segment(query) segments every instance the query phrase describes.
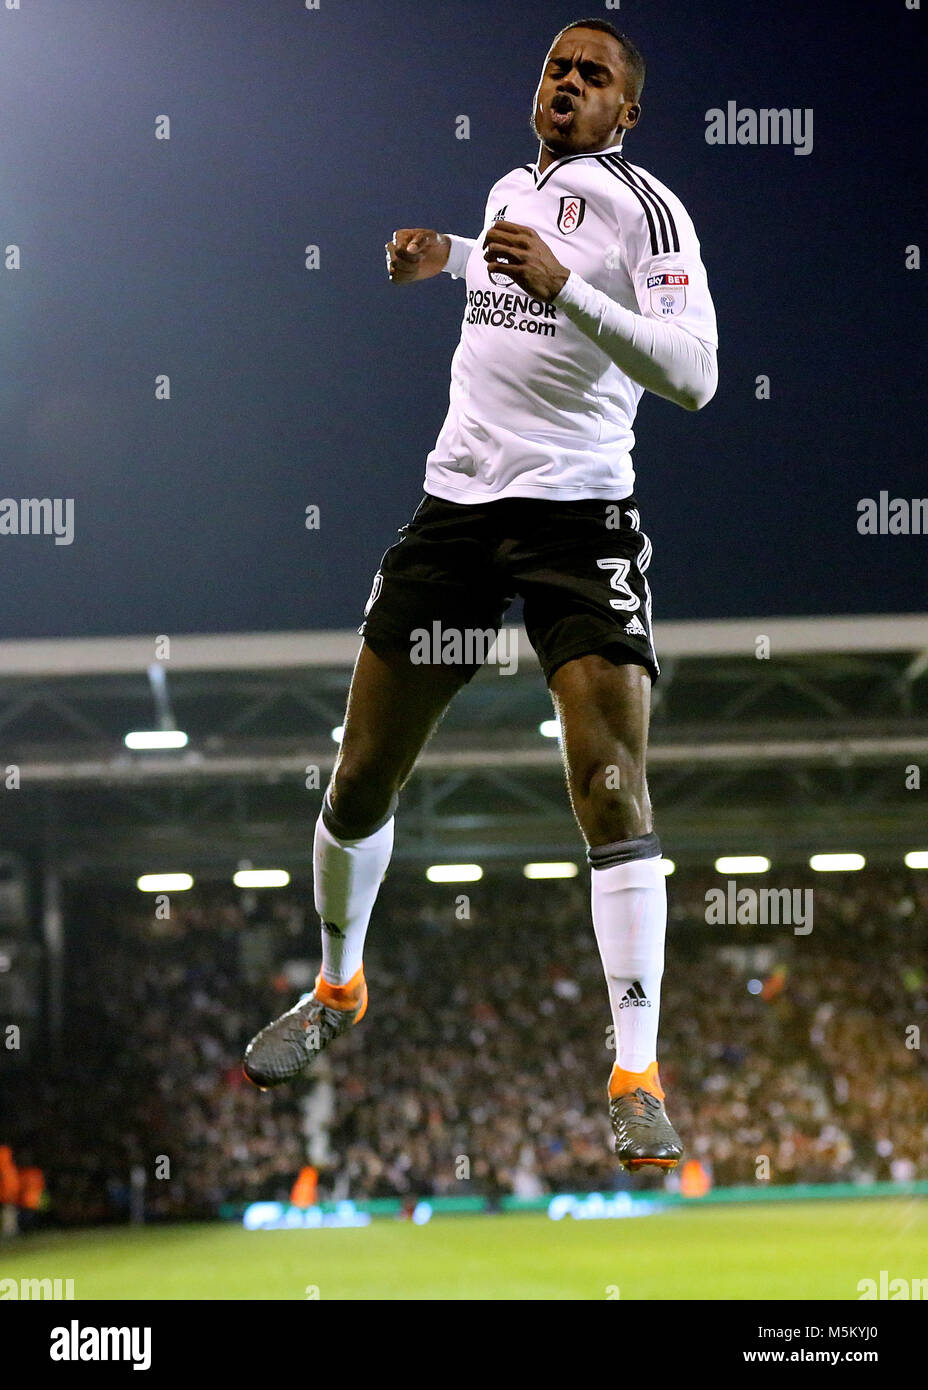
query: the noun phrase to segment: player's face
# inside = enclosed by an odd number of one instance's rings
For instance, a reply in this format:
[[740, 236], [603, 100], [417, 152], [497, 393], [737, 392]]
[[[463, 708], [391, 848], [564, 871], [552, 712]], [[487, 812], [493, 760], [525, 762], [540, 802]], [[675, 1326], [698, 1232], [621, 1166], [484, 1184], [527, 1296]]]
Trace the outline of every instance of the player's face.
[[635, 125], [640, 111], [638, 104], [628, 99], [632, 90], [619, 45], [611, 36], [599, 31], [580, 28], [571, 30], [559, 39], [548, 54], [535, 95], [532, 122], [536, 135], [556, 156], [604, 148], [616, 143], [616, 131]]

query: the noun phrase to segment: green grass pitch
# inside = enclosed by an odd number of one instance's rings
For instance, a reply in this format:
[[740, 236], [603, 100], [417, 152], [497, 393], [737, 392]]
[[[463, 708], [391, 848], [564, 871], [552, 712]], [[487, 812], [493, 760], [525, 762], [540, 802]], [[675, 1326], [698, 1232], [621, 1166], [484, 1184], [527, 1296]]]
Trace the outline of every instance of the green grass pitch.
[[879, 1277], [881, 1269], [910, 1280], [928, 1276], [928, 1206], [923, 1198], [900, 1198], [683, 1208], [636, 1219], [555, 1222], [538, 1215], [436, 1217], [425, 1226], [380, 1218], [367, 1228], [250, 1232], [231, 1224], [111, 1229], [34, 1235], [0, 1243], [0, 1279], [73, 1278], [75, 1299], [290, 1300], [401, 1299], [530, 1300], [830, 1298], [856, 1300], [858, 1280]]

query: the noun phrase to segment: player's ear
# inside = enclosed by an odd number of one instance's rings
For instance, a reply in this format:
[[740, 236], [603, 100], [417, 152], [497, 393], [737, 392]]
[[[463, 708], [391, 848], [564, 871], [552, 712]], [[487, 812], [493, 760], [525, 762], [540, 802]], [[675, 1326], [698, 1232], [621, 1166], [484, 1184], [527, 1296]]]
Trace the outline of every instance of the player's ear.
[[629, 129], [633, 128], [639, 121], [641, 113], [641, 103], [635, 102], [626, 107], [621, 119], [623, 125]]

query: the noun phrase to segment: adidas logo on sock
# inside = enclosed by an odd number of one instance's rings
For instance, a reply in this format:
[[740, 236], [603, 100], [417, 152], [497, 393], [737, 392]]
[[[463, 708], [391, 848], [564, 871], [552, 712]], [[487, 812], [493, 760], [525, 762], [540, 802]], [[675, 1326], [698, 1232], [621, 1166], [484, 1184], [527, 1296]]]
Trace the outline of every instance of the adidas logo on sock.
[[344, 930], [334, 923], [320, 918], [323, 931], [332, 936], [340, 939], [344, 937]]
[[619, 1003], [619, 1008], [622, 1009], [628, 1007], [651, 1007], [651, 1002], [647, 997], [639, 981], [635, 980], [631, 985]]
[[623, 631], [628, 635], [634, 635], [644, 637], [648, 636], [643, 625], [637, 616], [633, 616], [625, 626]]

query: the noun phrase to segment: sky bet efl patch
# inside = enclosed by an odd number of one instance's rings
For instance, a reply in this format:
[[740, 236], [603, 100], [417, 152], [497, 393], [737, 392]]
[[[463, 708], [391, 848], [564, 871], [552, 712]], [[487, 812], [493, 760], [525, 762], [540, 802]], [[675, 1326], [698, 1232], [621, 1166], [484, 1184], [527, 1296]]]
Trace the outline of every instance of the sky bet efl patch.
[[660, 316], [672, 316], [681, 312], [686, 306], [686, 287], [688, 283], [688, 274], [680, 272], [654, 274], [648, 277], [647, 283], [650, 293], [651, 309]]

